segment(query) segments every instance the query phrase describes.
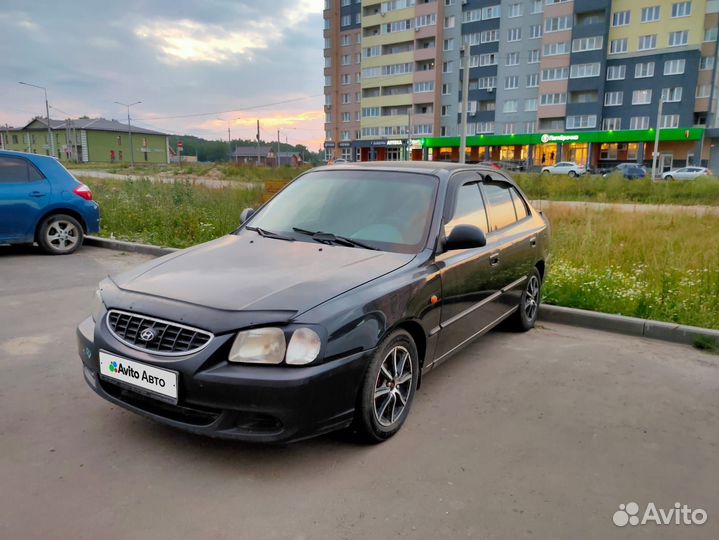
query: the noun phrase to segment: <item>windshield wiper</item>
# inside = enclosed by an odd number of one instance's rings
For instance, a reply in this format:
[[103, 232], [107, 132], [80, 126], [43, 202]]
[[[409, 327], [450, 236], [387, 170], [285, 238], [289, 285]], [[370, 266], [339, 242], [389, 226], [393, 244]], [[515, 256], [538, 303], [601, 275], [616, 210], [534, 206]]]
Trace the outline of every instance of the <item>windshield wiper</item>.
[[278, 233], [266, 230], [259, 227], [247, 226], [246, 229], [248, 230], [257, 232], [260, 236], [268, 238], [284, 240], [289, 241], [295, 241], [295, 239], [291, 237], [282, 235]]
[[310, 236], [315, 240], [322, 243], [337, 244], [343, 245], [349, 247], [358, 247], [371, 250], [379, 250], [379, 248], [360, 241], [355, 240], [347, 237], [337, 235], [333, 233], [329, 233], [320, 231], [310, 231], [302, 228], [292, 227], [293, 231]]

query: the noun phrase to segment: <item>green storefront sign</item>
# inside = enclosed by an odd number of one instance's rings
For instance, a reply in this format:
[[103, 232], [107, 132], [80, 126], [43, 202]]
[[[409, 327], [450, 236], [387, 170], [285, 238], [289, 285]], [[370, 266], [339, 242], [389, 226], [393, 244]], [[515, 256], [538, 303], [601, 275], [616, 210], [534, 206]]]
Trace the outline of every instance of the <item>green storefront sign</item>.
[[[476, 135], [467, 137], [467, 147], [529, 145], [554, 144], [599, 143], [653, 142], [655, 138], [655, 129], [646, 130], [629, 130], [582, 132], [521, 134], [507, 135]], [[705, 128], [665, 128], [660, 130], [660, 141], [699, 141], [702, 137]], [[460, 147], [460, 137], [435, 137], [423, 139], [423, 148]]]

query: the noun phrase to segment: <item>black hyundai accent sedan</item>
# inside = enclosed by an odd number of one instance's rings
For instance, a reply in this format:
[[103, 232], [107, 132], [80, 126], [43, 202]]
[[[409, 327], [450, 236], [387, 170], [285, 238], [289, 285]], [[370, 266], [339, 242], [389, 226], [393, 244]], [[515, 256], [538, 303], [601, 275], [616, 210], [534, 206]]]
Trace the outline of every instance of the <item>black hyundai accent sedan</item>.
[[257, 211], [243, 211], [244, 222], [232, 234], [152, 261], [100, 283], [92, 316], [78, 325], [77, 338], [86, 381], [97, 394], [115, 404], [168, 425], [200, 434], [251, 441], [275, 442], [295, 440], [350, 426], [367, 441], [379, 442], [393, 436], [404, 424], [422, 377], [458, 350], [503, 321], [522, 331], [534, 326], [548, 264], [549, 225], [506, 174], [490, 168], [428, 162], [377, 162], [316, 168], [301, 175]]

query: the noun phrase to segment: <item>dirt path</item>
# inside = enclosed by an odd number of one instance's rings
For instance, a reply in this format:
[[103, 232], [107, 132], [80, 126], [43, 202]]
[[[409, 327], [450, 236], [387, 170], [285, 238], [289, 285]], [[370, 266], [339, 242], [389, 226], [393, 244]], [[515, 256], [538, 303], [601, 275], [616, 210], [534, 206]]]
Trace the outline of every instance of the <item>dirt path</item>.
[[653, 204], [611, 203], [604, 203], [577, 201], [567, 201], [531, 200], [533, 206], [538, 209], [549, 209], [553, 207], [560, 208], [582, 208], [600, 210], [612, 209], [622, 212], [641, 212], [650, 213], [655, 212], [678, 213], [688, 213], [696, 216], [713, 215], [719, 216], [719, 206], [691, 205], [677, 205], [667, 204], [663, 205]]
[[79, 178], [84, 178], [105, 179], [126, 181], [127, 180], [137, 180], [146, 179], [152, 182], [172, 184], [178, 182], [189, 182], [195, 185], [202, 185], [216, 189], [228, 187], [234, 187], [244, 189], [253, 189], [258, 187], [259, 183], [220, 179], [216, 178], [190, 175], [175, 175], [165, 174], [145, 175], [125, 174], [111, 173], [106, 171], [86, 169], [77, 169], [69, 171]]

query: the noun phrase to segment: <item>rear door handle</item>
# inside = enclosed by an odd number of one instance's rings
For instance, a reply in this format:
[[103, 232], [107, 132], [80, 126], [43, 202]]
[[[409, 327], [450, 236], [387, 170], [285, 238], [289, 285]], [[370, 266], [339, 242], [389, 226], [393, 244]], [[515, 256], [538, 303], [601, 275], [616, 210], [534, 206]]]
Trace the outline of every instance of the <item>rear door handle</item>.
[[536, 247], [537, 242], [536, 237], [531, 237], [529, 241], [531, 247]]
[[39, 191], [33, 191], [29, 193], [29, 196], [34, 197], [42, 197], [46, 195], [46, 193]]
[[489, 258], [490, 267], [491, 266], [495, 266], [499, 264], [500, 258], [500, 254], [498, 251], [497, 253], [491, 254]]

